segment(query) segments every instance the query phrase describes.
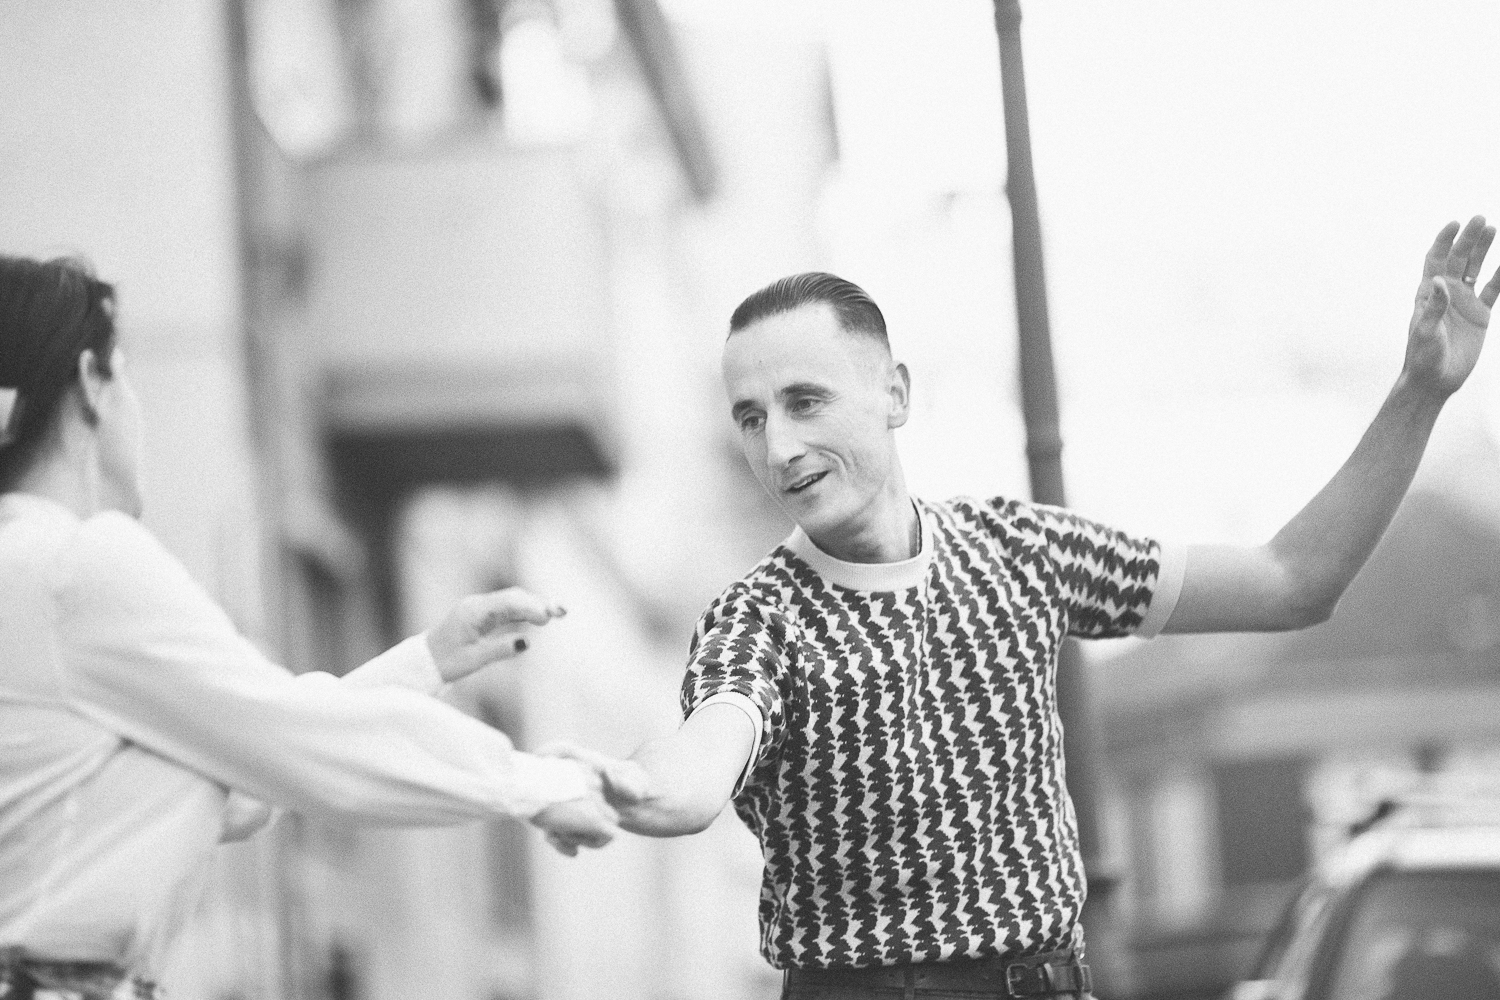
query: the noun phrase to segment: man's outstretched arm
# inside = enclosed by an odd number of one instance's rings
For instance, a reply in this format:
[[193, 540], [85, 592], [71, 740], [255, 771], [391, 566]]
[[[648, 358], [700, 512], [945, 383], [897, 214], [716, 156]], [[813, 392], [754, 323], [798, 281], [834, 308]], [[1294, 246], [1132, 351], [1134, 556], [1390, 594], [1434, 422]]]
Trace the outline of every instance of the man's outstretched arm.
[[731, 704], [715, 703], [695, 711], [676, 732], [643, 745], [628, 761], [622, 761], [570, 744], [553, 744], [540, 753], [572, 758], [592, 767], [602, 778], [608, 800], [619, 813], [619, 827], [637, 834], [656, 837], [680, 836], [704, 831], [726, 806], [754, 748], [755, 726], [745, 712]]
[[1477, 216], [1459, 234], [1457, 222], [1444, 227], [1428, 254], [1410, 328], [1404, 367], [1386, 401], [1354, 451], [1332, 480], [1268, 542], [1258, 547], [1192, 545], [1188, 550], [1182, 593], [1163, 632], [1264, 631], [1295, 629], [1324, 621], [1383, 535], [1413, 478], [1438, 415], [1447, 398], [1465, 381], [1477, 360], [1494, 302], [1500, 295], [1500, 269], [1478, 295], [1473, 287], [1496, 231]]

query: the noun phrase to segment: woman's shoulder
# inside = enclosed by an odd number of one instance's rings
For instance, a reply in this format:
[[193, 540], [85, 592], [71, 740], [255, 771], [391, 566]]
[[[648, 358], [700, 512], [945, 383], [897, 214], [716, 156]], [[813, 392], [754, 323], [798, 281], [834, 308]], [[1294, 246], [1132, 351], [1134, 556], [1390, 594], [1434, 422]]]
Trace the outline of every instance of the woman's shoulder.
[[120, 512], [107, 511], [79, 520], [59, 564], [59, 582], [61, 590], [75, 597], [87, 598], [108, 595], [132, 603], [197, 596], [200, 589], [186, 569], [148, 528], [136, 519]]
[[123, 513], [111, 510], [97, 513], [79, 522], [74, 538], [74, 546], [82, 551], [100, 555], [120, 555], [139, 556], [149, 554], [171, 558], [163, 545], [139, 520]]

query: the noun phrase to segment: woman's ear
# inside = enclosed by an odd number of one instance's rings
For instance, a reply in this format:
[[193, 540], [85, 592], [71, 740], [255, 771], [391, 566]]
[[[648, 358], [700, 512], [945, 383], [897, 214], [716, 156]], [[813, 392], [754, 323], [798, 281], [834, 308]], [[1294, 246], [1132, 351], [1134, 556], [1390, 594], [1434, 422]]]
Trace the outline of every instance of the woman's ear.
[[96, 424], [100, 416], [102, 397], [107, 376], [101, 366], [95, 352], [91, 349], [84, 349], [78, 359], [78, 383], [81, 389], [81, 399], [83, 414], [90, 425]]
[[891, 401], [891, 407], [888, 419], [888, 426], [893, 429], [904, 425], [908, 420], [910, 409], [910, 378], [908, 370], [904, 364], [898, 363], [892, 368], [888, 390]]

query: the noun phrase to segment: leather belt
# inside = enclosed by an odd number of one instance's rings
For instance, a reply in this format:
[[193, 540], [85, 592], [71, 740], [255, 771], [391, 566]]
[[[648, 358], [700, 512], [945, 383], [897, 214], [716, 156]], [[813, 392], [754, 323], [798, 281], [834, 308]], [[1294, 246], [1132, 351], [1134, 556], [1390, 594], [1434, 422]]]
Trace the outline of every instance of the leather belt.
[[2, 947], [0, 951], [0, 1000], [160, 1000], [161, 990], [154, 983], [134, 977], [112, 963], [37, 960], [14, 947]]
[[851, 969], [787, 969], [785, 978], [787, 998], [825, 990], [877, 990], [894, 992], [909, 998], [920, 992], [958, 991], [1010, 998], [1089, 994], [1093, 988], [1089, 967], [1081, 961], [1081, 953], [1071, 948], [1014, 959], [998, 957]]

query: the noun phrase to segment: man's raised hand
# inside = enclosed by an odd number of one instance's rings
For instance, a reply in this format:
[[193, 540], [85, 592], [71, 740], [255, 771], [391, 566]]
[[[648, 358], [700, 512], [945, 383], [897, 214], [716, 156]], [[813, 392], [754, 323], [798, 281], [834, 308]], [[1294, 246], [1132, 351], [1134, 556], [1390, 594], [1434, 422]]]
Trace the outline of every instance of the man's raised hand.
[[533, 626], [540, 626], [566, 613], [564, 609], [523, 589], [513, 588], [465, 597], [458, 602], [440, 624], [427, 631], [426, 638], [439, 672], [445, 681], [455, 681], [491, 664], [515, 656], [527, 648], [526, 632]]
[[1460, 231], [1458, 222], [1451, 222], [1440, 231], [1424, 262], [1424, 269], [1409, 330], [1404, 372], [1408, 377], [1445, 397], [1460, 387], [1473, 369], [1482, 346], [1492, 307], [1500, 296], [1500, 268], [1481, 290], [1475, 291], [1485, 256], [1496, 234], [1495, 227], [1486, 225], [1483, 216], [1476, 216]]

